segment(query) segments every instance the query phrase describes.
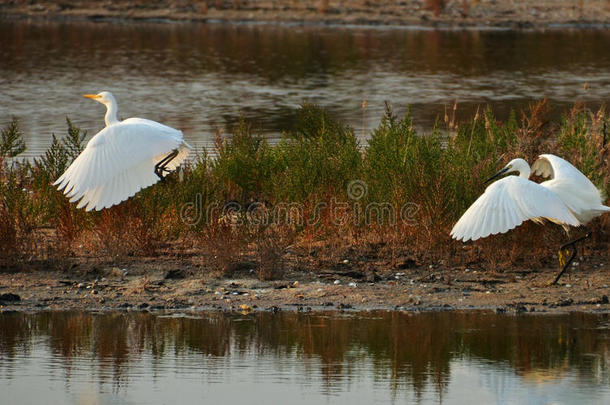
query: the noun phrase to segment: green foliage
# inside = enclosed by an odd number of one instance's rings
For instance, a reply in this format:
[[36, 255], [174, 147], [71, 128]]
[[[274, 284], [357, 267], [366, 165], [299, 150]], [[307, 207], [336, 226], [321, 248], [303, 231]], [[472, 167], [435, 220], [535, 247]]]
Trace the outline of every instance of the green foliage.
[[[337, 238], [337, 227], [320, 228], [269, 226], [255, 227], [232, 223], [232, 216], [223, 216], [222, 209], [225, 203], [235, 200], [244, 207], [251, 202], [269, 202], [269, 208], [281, 203], [301, 203], [307, 209], [330, 200], [353, 202], [347, 194], [348, 185], [355, 180], [364, 181], [369, 192], [359, 203], [389, 203], [397, 210], [409, 202], [419, 206], [416, 228], [394, 230], [401, 240], [392, 246], [405, 246], [405, 238], [416, 237], [420, 242], [417, 249], [431, 250], [429, 241], [447, 242], [450, 227], [485, 189], [484, 180], [517, 155], [531, 160], [542, 151], [558, 154], [570, 161], [603, 190], [610, 191], [610, 167], [607, 142], [608, 118], [603, 110], [595, 114], [583, 108], [574, 108], [557, 129], [545, 125], [543, 104], [535, 105], [519, 123], [513, 113], [504, 124], [497, 121], [490, 109], [443, 132], [438, 126], [428, 134], [420, 134], [413, 127], [409, 111], [400, 119], [388, 108], [367, 144], [362, 149], [352, 129], [336, 120], [324, 109], [307, 103], [297, 110], [295, 124], [276, 145], [271, 145], [242, 119], [225, 139], [218, 138], [213, 158], [201, 151], [196, 160], [166, 177], [165, 181], [141, 191], [124, 203], [99, 213], [80, 210], [52, 185], [84, 148], [86, 134], [67, 120], [67, 134], [60, 138], [52, 135], [52, 143], [44, 155], [30, 163], [14, 162], [9, 166], [4, 159], [18, 156], [25, 147], [16, 118], [2, 131], [0, 150], [0, 255], [20, 260], [25, 256], [34, 257], [32, 246], [40, 229], [52, 229], [59, 240], [57, 251], [75, 253], [76, 240], [91, 240], [115, 259], [121, 255], [153, 254], [161, 244], [188, 240], [197, 242], [208, 261], [230, 269], [248, 248], [256, 247], [260, 268], [278, 275], [286, 247], [301, 236], [322, 239]], [[348, 228], [352, 242], [369, 229], [364, 226]], [[389, 231], [381, 222], [369, 230], [387, 237]], [[125, 239], [127, 250], [111, 250], [112, 246]]]
[[216, 143], [216, 158], [210, 165], [212, 176], [224, 185], [226, 200], [236, 199], [241, 203], [246, 203], [250, 200], [264, 198], [268, 191], [269, 180], [272, 176], [274, 163], [270, 148], [264, 137], [258, 134], [254, 134], [250, 125], [241, 120], [234, 128], [232, 137], [223, 140], [219, 137]]
[[413, 128], [409, 112], [400, 120], [394, 115], [389, 105], [386, 105], [386, 110], [378, 128], [375, 129], [366, 149], [364, 159], [364, 177], [368, 187], [370, 200], [378, 202], [385, 201], [400, 204], [408, 201], [410, 188], [414, 175], [413, 169], [416, 162], [414, 154], [415, 148], [414, 143], [418, 141], [417, 136]]
[[23, 135], [19, 127], [18, 119], [14, 116], [10, 123], [0, 131], [0, 160], [4, 158], [10, 158], [15, 157], [22, 153], [26, 149], [26, 145], [23, 139]]
[[84, 139], [86, 136], [86, 132], [81, 133], [81, 129], [73, 125], [69, 118], [66, 118], [68, 128], [67, 135], [60, 141], [53, 133], [51, 144], [42, 158], [33, 160], [37, 173], [40, 186], [44, 183], [51, 183], [61, 176], [77, 156], [81, 153], [84, 148]]
[[297, 119], [295, 127], [292, 131], [285, 135], [279, 145], [274, 148], [275, 172], [273, 179], [273, 195], [276, 201], [291, 201], [304, 202], [315, 196], [319, 197], [333, 195], [345, 200], [347, 186], [349, 182], [360, 178], [362, 167], [362, 157], [359, 145], [352, 129], [341, 124], [332, 118], [326, 110], [314, 105], [304, 104], [297, 113]]

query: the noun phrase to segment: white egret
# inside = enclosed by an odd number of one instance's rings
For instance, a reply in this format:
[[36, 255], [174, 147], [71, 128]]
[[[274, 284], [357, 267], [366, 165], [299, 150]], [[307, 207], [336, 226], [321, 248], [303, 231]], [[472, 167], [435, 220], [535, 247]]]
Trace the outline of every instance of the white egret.
[[134, 195], [140, 190], [150, 186], [163, 179], [164, 175], [179, 167], [187, 157], [192, 147], [184, 141], [182, 132], [151, 120], [136, 118], [130, 118], [120, 122], [117, 116], [118, 108], [116, 100], [110, 92], [104, 91], [96, 95], [88, 94], [83, 96], [104, 104], [107, 109], [105, 116], [106, 127], [91, 138], [86, 147], [54, 184], [73, 202], [79, 201], [77, 208], [84, 208], [88, 211], [108, 208], [125, 200]]
[[[563, 226], [567, 233], [567, 227], [584, 225], [593, 218], [609, 211], [610, 207], [603, 206], [600, 191], [578, 169], [563, 159], [550, 154], [542, 154], [532, 167], [534, 173], [551, 179], [539, 184], [529, 180], [531, 169], [525, 160], [518, 158], [511, 161], [500, 171], [488, 179], [486, 183], [506, 173], [518, 172], [518, 176], [508, 176], [488, 186], [484, 193], [473, 203], [453, 227], [451, 234], [454, 239], [466, 241], [474, 240], [494, 234], [507, 232], [527, 220], [541, 222], [545, 219]], [[586, 235], [566, 243], [560, 247], [560, 252], [570, 246], [574, 247], [572, 255], [554, 281], [556, 283], [576, 255], [575, 243], [591, 236], [589, 231]]]

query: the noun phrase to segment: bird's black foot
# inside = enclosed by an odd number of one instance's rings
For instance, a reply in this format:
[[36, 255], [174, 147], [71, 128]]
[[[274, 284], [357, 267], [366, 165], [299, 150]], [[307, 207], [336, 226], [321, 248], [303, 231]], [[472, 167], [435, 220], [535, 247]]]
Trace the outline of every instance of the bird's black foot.
[[[577, 250], [576, 245], [579, 242], [588, 238], [593, 234], [588, 228], [585, 235], [565, 243], [561, 246], [558, 253], [560, 265], [562, 266], [562, 269], [551, 284], [552, 285], [556, 285], [559, 280], [564, 273], [569, 267], [573, 261], [577, 254]], [[571, 247], [572, 254], [570, 256], [567, 261], [564, 261], [564, 253]]]
[[178, 151], [174, 150], [167, 156], [157, 163], [154, 168], [154, 172], [159, 178], [164, 183], [165, 179], [164, 173], [168, 173], [172, 172], [168, 169], [167, 170], [167, 165], [178, 155]]

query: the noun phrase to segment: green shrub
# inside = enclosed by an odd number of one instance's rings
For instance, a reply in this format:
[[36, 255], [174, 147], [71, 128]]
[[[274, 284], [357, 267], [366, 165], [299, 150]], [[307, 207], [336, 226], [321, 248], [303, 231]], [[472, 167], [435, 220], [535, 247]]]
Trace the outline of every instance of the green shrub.
[[293, 202], [305, 202], [309, 200], [333, 195], [345, 201], [347, 186], [351, 181], [361, 179], [362, 157], [359, 145], [353, 130], [333, 119], [326, 110], [312, 104], [305, 104], [298, 110], [294, 129], [286, 134], [278, 145], [274, 147], [273, 155], [274, 159], [273, 196], [276, 201]]

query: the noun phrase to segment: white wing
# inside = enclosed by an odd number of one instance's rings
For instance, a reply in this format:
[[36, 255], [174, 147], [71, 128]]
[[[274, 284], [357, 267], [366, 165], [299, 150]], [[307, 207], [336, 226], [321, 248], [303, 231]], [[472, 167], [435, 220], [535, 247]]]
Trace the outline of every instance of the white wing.
[[102, 130], [91, 139], [83, 151], [60, 178], [54, 184], [74, 202], [80, 200], [79, 208], [86, 207], [87, 211], [94, 209], [99, 210], [121, 202], [132, 196], [138, 191], [157, 182], [158, 178], [154, 173], [154, 165], [177, 148], [179, 155], [168, 165], [168, 169], [172, 170], [179, 166], [187, 157], [190, 146], [184, 142], [182, 132], [150, 120], [132, 118], [119, 123], [108, 126]]
[[600, 192], [590, 180], [581, 172], [569, 162], [557, 156], [550, 154], [542, 154], [539, 158], [532, 166], [533, 173], [546, 178], [550, 177], [552, 179], [541, 183], [542, 186], [549, 189], [555, 193], [582, 223], [587, 223], [594, 217], [606, 212], [610, 211], [609, 207], [604, 206]]
[[452, 229], [451, 236], [456, 239], [465, 241], [474, 240], [494, 234], [506, 232], [518, 226], [526, 220], [540, 221], [544, 218], [559, 224], [565, 225], [580, 226], [579, 222], [561, 200], [551, 191], [534, 182], [515, 176], [508, 176], [488, 186], [485, 191], [467, 210]]
[[587, 189], [597, 191], [596, 187], [593, 184], [587, 177], [569, 162], [557, 156], [550, 154], [541, 154], [532, 166], [532, 172], [537, 175], [547, 178], [556, 179], [568, 179], [580, 185], [583, 189]]

